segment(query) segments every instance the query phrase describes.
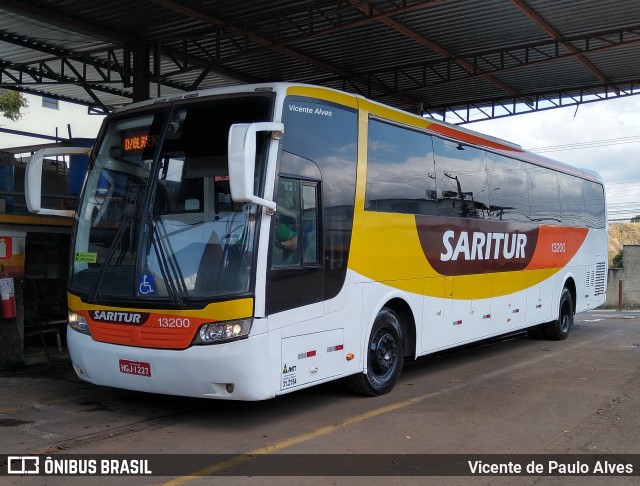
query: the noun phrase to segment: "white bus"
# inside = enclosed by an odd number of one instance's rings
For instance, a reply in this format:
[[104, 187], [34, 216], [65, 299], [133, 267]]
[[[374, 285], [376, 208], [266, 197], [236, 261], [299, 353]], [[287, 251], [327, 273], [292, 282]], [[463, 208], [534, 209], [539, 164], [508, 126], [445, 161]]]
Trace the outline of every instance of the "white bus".
[[[395, 109], [352, 94], [307, 85], [278, 83], [229, 87], [146, 101], [120, 109], [106, 118], [91, 154], [75, 218], [68, 296], [69, 315], [68, 346], [77, 376], [91, 383], [147, 392], [221, 399], [260, 400], [347, 376], [357, 391], [374, 396], [389, 392], [398, 381], [404, 360], [518, 330], [528, 330], [532, 337], [561, 340], [568, 336], [574, 313], [597, 307], [606, 300], [607, 238], [604, 188], [600, 176], [523, 151], [519, 146]], [[32, 211], [44, 211], [40, 206], [40, 153], [30, 165], [26, 192]]]

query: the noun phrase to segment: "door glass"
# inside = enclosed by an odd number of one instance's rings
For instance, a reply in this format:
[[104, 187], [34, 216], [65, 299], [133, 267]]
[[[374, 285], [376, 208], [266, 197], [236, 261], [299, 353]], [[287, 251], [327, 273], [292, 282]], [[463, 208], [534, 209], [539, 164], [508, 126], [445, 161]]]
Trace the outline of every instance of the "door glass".
[[314, 263], [318, 263], [317, 242], [317, 206], [316, 185], [302, 185], [303, 213], [302, 227], [303, 241], [303, 263], [307, 264]]
[[299, 236], [300, 228], [300, 205], [299, 182], [287, 179], [281, 179], [278, 187], [276, 216], [275, 221], [275, 229], [273, 251], [273, 266], [299, 266], [301, 261], [300, 242]]

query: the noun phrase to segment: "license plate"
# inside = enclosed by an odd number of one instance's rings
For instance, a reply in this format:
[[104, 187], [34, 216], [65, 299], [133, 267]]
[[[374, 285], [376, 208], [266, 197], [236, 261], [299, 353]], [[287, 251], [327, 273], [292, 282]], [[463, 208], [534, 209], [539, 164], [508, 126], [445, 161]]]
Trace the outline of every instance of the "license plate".
[[150, 363], [120, 359], [119, 364], [120, 371], [123, 373], [151, 377], [151, 368]]

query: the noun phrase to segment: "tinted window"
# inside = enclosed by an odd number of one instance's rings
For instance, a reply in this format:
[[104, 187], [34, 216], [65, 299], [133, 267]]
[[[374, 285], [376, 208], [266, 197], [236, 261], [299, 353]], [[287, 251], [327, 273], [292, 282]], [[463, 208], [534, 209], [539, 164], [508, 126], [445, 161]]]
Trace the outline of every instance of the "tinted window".
[[528, 185], [529, 191], [530, 217], [532, 222], [550, 224], [561, 224], [561, 215], [559, 194], [556, 171], [532, 165], [528, 165], [527, 170]]
[[494, 220], [524, 222], [529, 222], [529, 204], [527, 176], [524, 162], [492, 153], [486, 153], [489, 200], [489, 217]]
[[601, 228], [605, 227], [606, 223], [605, 200], [604, 187], [600, 184], [593, 182], [584, 180], [582, 181], [583, 189], [583, 193], [585, 205], [585, 222], [587, 226], [595, 228]]
[[585, 206], [582, 189], [582, 180], [576, 177], [562, 173], [558, 173], [558, 182], [560, 193], [560, 199], [562, 220], [562, 224], [568, 226], [583, 226], [585, 221]]
[[283, 151], [280, 158], [280, 173], [298, 176], [311, 179], [321, 180], [322, 176], [319, 167], [312, 161], [291, 153]]
[[438, 199], [438, 214], [452, 216], [474, 218], [487, 218], [489, 210], [487, 184], [487, 178], [485, 168], [485, 155], [484, 151], [468, 146], [438, 138], [434, 138], [434, 148], [436, 164], [436, 180]]
[[524, 172], [526, 169], [526, 163], [522, 161], [490, 152], [486, 152], [486, 162], [487, 170], [496, 170], [508, 172]]
[[366, 197], [365, 210], [419, 214], [436, 214], [436, 189], [431, 137], [426, 134], [373, 120], [369, 120], [369, 128]]
[[303, 211], [302, 215], [303, 259], [303, 264], [315, 264], [319, 263], [318, 246], [318, 225], [317, 184], [302, 184], [302, 207]]
[[[283, 158], [290, 159], [286, 166], [291, 167], [295, 156], [308, 160], [318, 167], [322, 177], [322, 193], [320, 197], [324, 206], [323, 221], [325, 278], [325, 298], [336, 296], [341, 288], [346, 272], [352, 230], [357, 156], [357, 110], [323, 101], [289, 96], [284, 103], [283, 119], [285, 126], [283, 141]], [[315, 170], [307, 163], [299, 166], [307, 166], [309, 172], [301, 175], [311, 175]], [[283, 164], [281, 170], [285, 169]]]

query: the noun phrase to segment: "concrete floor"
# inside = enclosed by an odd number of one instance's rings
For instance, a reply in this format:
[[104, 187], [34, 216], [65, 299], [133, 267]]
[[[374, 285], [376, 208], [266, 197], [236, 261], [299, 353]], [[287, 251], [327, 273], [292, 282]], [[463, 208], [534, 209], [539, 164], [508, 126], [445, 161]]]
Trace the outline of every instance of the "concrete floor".
[[[522, 334], [428, 357], [406, 366], [400, 381], [392, 393], [376, 399], [352, 395], [339, 381], [258, 403], [224, 402], [152, 395], [94, 386], [77, 380], [67, 360], [0, 374], [0, 454], [41, 454], [56, 458], [66, 454], [95, 454], [97, 458], [110, 454], [154, 455], [156, 471], [166, 468], [171, 477], [0, 477], [0, 484], [156, 484], [160, 483], [225, 484], [428, 484], [438, 462], [449, 475], [453, 467], [455, 475], [431, 479], [440, 484], [639, 484], [640, 464], [640, 317], [639, 313], [593, 312], [578, 315], [569, 338], [565, 342], [535, 341]], [[470, 477], [467, 459], [506, 461], [523, 457], [511, 455], [534, 454], [541, 460], [588, 461], [587, 453], [613, 459], [633, 453], [634, 476], [576, 476]], [[264, 476], [264, 464], [243, 454], [266, 455], [274, 467], [291, 466], [285, 476]], [[212, 478], [189, 475], [204, 468], [211, 473], [224, 467], [235, 475]], [[401, 468], [401, 477], [384, 469], [385, 464]], [[179, 458], [157, 454], [191, 454]], [[483, 458], [477, 454], [497, 454], [501, 456]], [[426, 469], [415, 471], [421, 460]], [[303, 472], [321, 475], [304, 477]], [[410, 463], [408, 469], [397, 461]], [[450, 457], [432, 454], [456, 454]]]

